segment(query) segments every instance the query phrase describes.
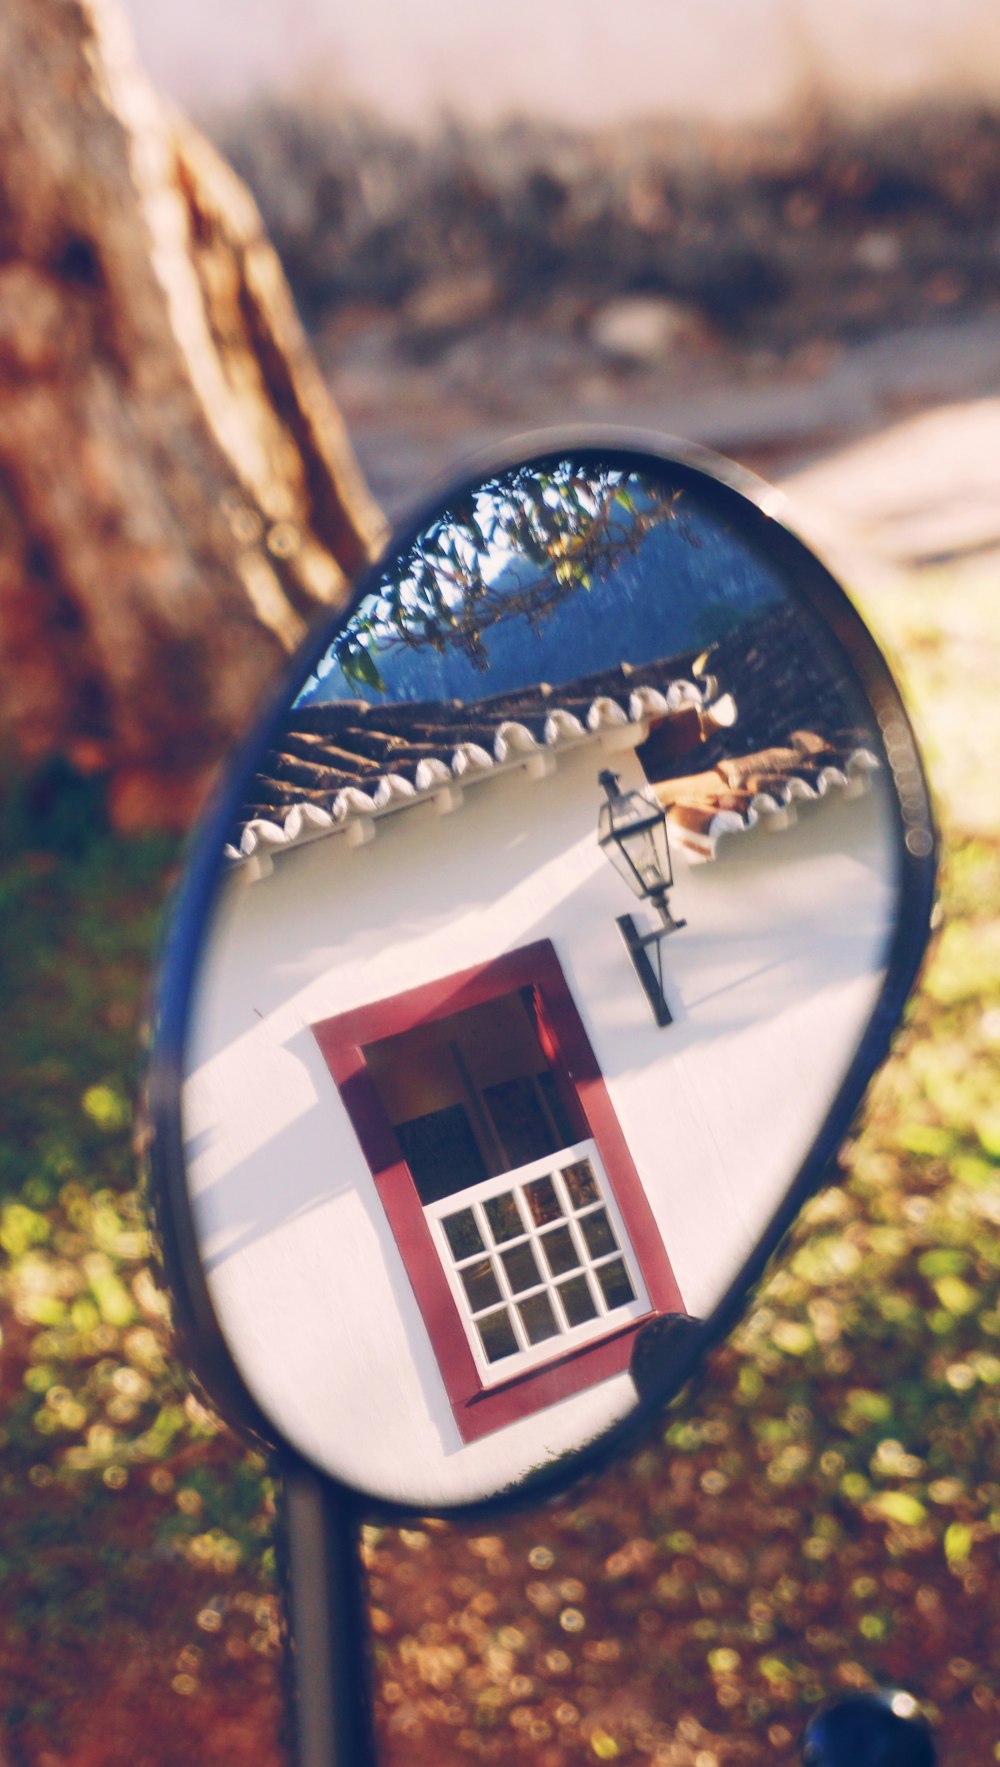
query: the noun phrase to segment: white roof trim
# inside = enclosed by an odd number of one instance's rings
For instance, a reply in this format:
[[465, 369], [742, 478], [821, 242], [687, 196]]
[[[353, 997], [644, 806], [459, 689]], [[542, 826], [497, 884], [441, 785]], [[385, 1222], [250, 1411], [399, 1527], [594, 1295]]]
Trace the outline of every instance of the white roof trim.
[[356, 819], [396, 810], [460, 779], [464, 786], [496, 773], [499, 768], [521, 765], [532, 756], [591, 741], [616, 730], [632, 729], [636, 745], [648, 734], [648, 720], [691, 706], [707, 712], [705, 690], [689, 680], [670, 681], [665, 693], [644, 685], [630, 692], [627, 708], [608, 694], [596, 697], [583, 720], [563, 707], [552, 707], [546, 718], [541, 742], [518, 720], [501, 721], [493, 736], [493, 754], [479, 742], [457, 743], [449, 762], [434, 756], [419, 761], [413, 782], [393, 772], [379, 776], [370, 794], [350, 785], [337, 792], [329, 811], [309, 803], [294, 803], [286, 812], [282, 823], [257, 817], [246, 824], [238, 848], [228, 844], [224, 854], [233, 861], [245, 860], [261, 848], [291, 847], [319, 837]]
[[[239, 847], [227, 845], [225, 856], [236, 862], [280, 848], [298, 846], [344, 827], [426, 800], [459, 781], [465, 786], [529, 763], [553, 765], [558, 751], [618, 734], [623, 747], [628, 733], [636, 746], [646, 738], [649, 720], [691, 706], [701, 710], [706, 722], [721, 729], [735, 722], [736, 708], [729, 693], [706, 706], [704, 689], [689, 681], [674, 681], [665, 692], [645, 685], [630, 691], [627, 708], [607, 694], [594, 699], [583, 720], [564, 708], [554, 707], [546, 718], [541, 742], [518, 720], [501, 721], [493, 736], [493, 754], [479, 742], [457, 743], [449, 762], [435, 755], [419, 761], [413, 783], [401, 774], [380, 774], [369, 793], [350, 785], [338, 791], [329, 810], [305, 801], [291, 804], [282, 823], [255, 817], [244, 828]], [[812, 782], [792, 772], [779, 786], [753, 796], [745, 811], [719, 810], [700, 832], [672, 822], [673, 835], [692, 857], [714, 860], [718, 840], [762, 826], [777, 830], [793, 821], [795, 806], [816, 803], [833, 791], [848, 798], [863, 794], [881, 763], [869, 749], [855, 749], [840, 766], [824, 766]]]
[[522, 724], [515, 721], [506, 721], [498, 727], [494, 741], [494, 750], [497, 761], [501, 763], [507, 759], [510, 753], [529, 753], [539, 750], [539, 745], [529, 729]]

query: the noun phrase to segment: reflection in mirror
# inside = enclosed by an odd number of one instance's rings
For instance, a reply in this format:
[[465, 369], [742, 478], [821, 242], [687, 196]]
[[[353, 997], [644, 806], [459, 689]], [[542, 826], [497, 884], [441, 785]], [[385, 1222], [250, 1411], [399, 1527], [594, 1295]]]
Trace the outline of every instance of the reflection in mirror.
[[897, 817], [873, 715], [841, 651], [799, 589], [756, 508], [693, 469], [568, 454], [506, 471], [461, 492], [401, 549], [301, 681], [285, 721], [257, 766], [227, 848], [187, 1046], [184, 1120], [192, 1217], [215, 1314], [243, 1381], [278, 1434], [332, 1475], [383, 1498], [430, 1508], [486, 1498], [596, 1438], [647, 1394], [668, 1389], [672, 1349], [712, 1313], [758, 1243], [824, 1124], [879, 997], [899, 896]]

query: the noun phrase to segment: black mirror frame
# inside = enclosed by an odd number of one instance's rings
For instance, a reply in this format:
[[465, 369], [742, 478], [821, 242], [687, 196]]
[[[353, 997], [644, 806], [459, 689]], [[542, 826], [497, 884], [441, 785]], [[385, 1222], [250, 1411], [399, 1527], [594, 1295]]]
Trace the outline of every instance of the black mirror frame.
[[723, 1339], [741, 1317], [768, 1263], [807, 1199], [824, 1185], [873, 1075], [884, 1059], [923, 960], [932, 926], [938, 845], [925, 775], [912, 728], [885, 659], [845, 592], [779, 513], [781, 494], [745, 470], [699, 447], [641, 433], [608, 429], [538, 433], [512, 440], [503, 451], [474, 459], [391, 534], [381, 555], [358, 580], [348, 603], [292, 657], [264, 711], [234, 755], [192, 837], [188, 862], [169, 915], [155, 989], [144, 1105], [148, 1127], [147, 1178], [161, 1265], [174, 1303], [178, 1349], [222, 1413], [239, 1432], [272, 1452], [299, 1455], [277, 1437], [239, 1375], [214, 1311], [201, 1264], [185, 1175], [181, 1094], [191, 1005], [221, 875], [220, 857], [259, 757], [280, 731], [292, 699], [362, 599], [376, 587], [387, 559], [408, 546], [440, 512], [483, 479], [520, 465], [545, 464], [569, 455], [638, 470], [669, 470], [679, 483], [687, 483], [724, 517], [738, 516], [750, 538], [773, 560], [842, 653], [872, 712], [891, 793], [899, 874], [898, 911], [879, 999], [818, 1135], [756, 1246], [700, 1333], [680, 1348], [668, 1389], [654, 1400], [640, 1400], [631, 1414], [593, 1442], [488, 1499], [460, 1506], [403, 1505], [350, 1486], [368, 1513], [390, 1522], [430, 1514], [467, 1520], [544, 1497], [595, 1471], [638, 1439], [649, 1419], [690, 1377], [708, 1349]]

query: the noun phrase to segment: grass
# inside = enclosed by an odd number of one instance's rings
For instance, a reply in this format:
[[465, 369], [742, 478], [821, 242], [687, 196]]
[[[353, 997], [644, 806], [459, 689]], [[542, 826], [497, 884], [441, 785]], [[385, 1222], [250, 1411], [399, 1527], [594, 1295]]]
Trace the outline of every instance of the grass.
[[273, 1486], [263, 1461], [237, 1444], [200, 1400], [171, 1356], [169, 1308], [157, 1284], [132, 1147], [132, 1109], [138, 1081], [141, 1019], [155, 937], [176, 853], [164, 840], [120, 842], [105, 827], [100, 798], [86, 783], [58, 773], [10, 790], [0, 888], [4, 927], [0, 1077], [6, 1120], [0, 1167], [0, 1243], [6, 1260], [0, 1291], [4, 1340], [0, 1546], [3, 1745], [10, 1763], [176, 1763], [280, 1760], [279, 1625], [273, 1570]]

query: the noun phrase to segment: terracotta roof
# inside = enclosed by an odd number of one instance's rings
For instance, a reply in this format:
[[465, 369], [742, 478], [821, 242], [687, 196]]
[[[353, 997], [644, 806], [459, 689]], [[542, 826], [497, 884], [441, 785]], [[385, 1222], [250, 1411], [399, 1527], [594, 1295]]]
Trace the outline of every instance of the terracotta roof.
[[[813, 620], [805, 610], [784, 599], [750, 617], [711, 647], [707, 663], [721, 690], [735, 695], [739, 712], [737, 730], [740, 752], [747, 755], [786, 744], [792, 730], [813, 732], [834, 744], [870, 744], [872, 716], [858, 689], [846, 660], [840, 663], [823, 626]], [[733, 734], [725, 733], [706, 748], [705, 762], [711, 766], [733, 754]]]
[[404, 703], [373, 706], [361, 701], [305, 704], [293, 711], [279, 749], [270, 751], [250, 786], [228, 855], [245, 858], [262, 848], [289, 846], [359, 819], [367, 819], [448, 787], [470, 784], [509, 766], [538, 763], [562, 749], [598, 739], [613, 731], [630, 732], [635, 746], [647, 736], [651, 722], [676, 721], [680, 748], [686, 753], [735, 716], [733, 701], [714, 692], [714, 683], [678, 678], [673, 660], [631, 668], [626, 664], [555, 689], [544, 684], [475, 701]]
[[856, 796], [879, 765], [850, 674], [830, 668], [829, 649], [803, 639], [803, 615], [784, 601], [747, 621], [698, 659], [691, 653], [636, 667], [624, 665], [554, 688], [544, 684], [473, 701], [401, 702], [373, 706], [360, 700], [304, 704], [292, 713], [280, 745], [266, 756], [250, 787], [227, 854], [235, 860], [304, 842], [353, 823], [360, 839], [373, 818], [518, 765], [543, 766], [562, 749], [607, 738], [612, 731], [634, 748], [683, 846], [696, 857], [713, 857], [718, 839], [761, 824], [780, 829], [794, 819], [796, 807], [837, 792]]
[[738, 710], [735, 726], [726, 732], [708, 732], [693, 772], [686, 757], [668, 758], [656, 766], [641, 747], [638, 751], [682, 844], [695, 856], [714, 857], [717, 839], [763, 824], [777, 830], [793, 822], [797, 808], [838, 793], [850, 797], [862, 793], [879, 763], [873, 747], [869, 716], [846, 666], [839, 668], [828, 641], [811, 642], [807, 614], [785, 600], [751, 618], [713, 647], [707, 660], [719, 687], [733, 696]]
[[867, 789], [869, 774], [879, 766], [872, 751], [848, 738], [831, 743], [811, 732], [795, 731], [787, 745], [720, 762], [717, 767], [657, 782], [653, 788], [682, 844], [696, 856], [715, 857], [716, 842], [724, 836], [746, 831], [761, 822], [775, 829], [786, 827], [794, 820], [797, 806], [824, 798], [830, 793], [853, 797]]

